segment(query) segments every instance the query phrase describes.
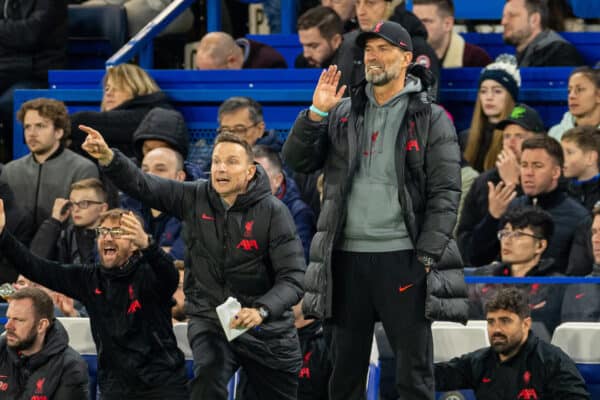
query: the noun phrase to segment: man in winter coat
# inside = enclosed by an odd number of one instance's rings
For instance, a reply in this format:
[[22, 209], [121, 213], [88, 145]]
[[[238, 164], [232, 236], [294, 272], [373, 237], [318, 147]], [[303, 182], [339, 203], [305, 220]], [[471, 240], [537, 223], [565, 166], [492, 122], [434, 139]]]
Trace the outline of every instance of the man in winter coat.
[[559, 348], [539, 339], [530, 329], [532, 322], [529, 305], [525, 294], [516, 288], [506, 288], [499, 291], [495, 297], [486, 305], [486, 312], [488, 335], [491, 346], [453, 359], [448, 362], [436, 363], [435, 367], [436, 389], [441, 391], [473, 389], [478, 400], [517, 399], [590, 399], [585, 383], [574, 362]]
[[68, 346], [69, 336], [60, 322], [54, 318], [54, 307], [50, 296], [40, 288], [24, 288], [11, 295], [7, 312], [6, 333], [0, 340], [0, 398], [17, 400], [44, 399], [79, 400], [88, 398], [88, 371], [87, 364], [75, 350]]
[[3, 205], [0, 200], [0, 253], [12, 262], [14, 268], [28, 278], [48, 288], [62, 293], [79, 301], [86, 307], [98, 355], [98, 384], [104, 400], [143, 399], [159, 400], [166, 399], [188, 400], [187, 380], [183, 353], [178, 349], [171, 322], [172, 296], [178, 285], [178, 272], [173, 264], [173, 259], [162, 251], [143, 230], [141, 222], [131, 213], [121, 209], [110, 210], [103, 215], [97, 228], [99, 263], [82, 265], [56, 263], [35, 256], [6, 230]]
[[[397, 23], [380, 21], [373, 29], [358, 36], [356, 44], [363, 49], [367, 82], [355, 87], [349, 98], [342, 99], [345, 85], [338, 89], [341, 74], [334, 65], [322, 73], [313, 96], [313, 106], [299, 115], [284, 146], [283, 154], [290, 167], [305, 174], [323, 167], [324, 179], [323, 205], [311, 247], [311, 258], [305, 281], [307, 291], [303, 301], [303, 310], [307, 318], [331, 318], [333, 369], [329, 390], [331, 400], [362, 399], [364, 393], [375, 320], [381, 319], [397, 355], [396, 382], [400, 398], [433, 399], [433, 379], [431, 321], [425, 317], [439, 310], [439, 303], [432, 305], [432, 296], [426, 296], [426, 280], [439, 277], [437, 267], [463, 267], [455, 243], [451, 240], [460, 194], [460, 157], [455, 131], [443, 110], [428, 102], [426, 81], [412, 73], [429, 74], [420, 64], [409, 67], [413, 55], [410, 34]], [[463, 308], [447, 306], [454, 319], [466, 320], [466, 303]], [[461, 277], [452, 283], [465, 285]]]
[[[104, 173], [122, 190], [150, 207], [168, 212], [183, 222], [186, 251], [184, 290], [186, 311], [189, 318], [188, 335], [193, 354], [195, 379], [191, 383], [192, 398], [218, 400], [227, 399], [227, 383], [240, 365], [248, 372], [249, 383], [258, 391], [259, 398], [289, 400], [296, 399], [298, 383], [297, 377], [301, 364], [301, 355], [291, 307], [299, 301], [302, 294], [302, 279], [305, 267], [301, 243], [296, 233], [292, 218], [284, 204], [272, 196], [268, 179], [263, 168], [254, 164], [252, 149], [246, 141], [235, 135], [221, 134], [216, 138], [212, 158], [210, 182], [202, 180], [189, 183], [170, 180], [142, 173], [124, 155], [107, 147], [100, 133], [89, 127], [81, 126], [88, 136], [83, 146], [100, 164]], [[252, 328], [231, 342], [227, 340], [215, 309], [230, 297], [237, 298], [242, 307], [230, 322], [230, 328]]]

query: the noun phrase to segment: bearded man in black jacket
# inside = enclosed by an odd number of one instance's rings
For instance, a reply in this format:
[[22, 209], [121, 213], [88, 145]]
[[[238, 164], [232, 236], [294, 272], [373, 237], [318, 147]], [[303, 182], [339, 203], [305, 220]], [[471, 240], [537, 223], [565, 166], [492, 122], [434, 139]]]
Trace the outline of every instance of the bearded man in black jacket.
[[[169, 213], [183, 222], [186, 245], [184, 290], [186, 301], [185, 308], [189, 317], [188, 336], [193, 353], [195, 378], [192, 382], [192, 399], [226, 400], [228, 382], [240, 365], [246, 370], [249, 382], [262, 399], [295, 400], [297, 395], [298, 375], [302, 362], [298, 336], [291, 307], [299, 301], [303, 291], [301, 282], [305, 267], [303, 249], [292, 218], [286, 206], [272, 195], [268, 177], [263, 168], [254, 163], [252, 149], [245, 139], [224, 132], [216, 138], [212, 156], [210, 181], [179, 182], [143, 173], [121, 153], [108, 147], [99, 132], [89, 127], [81, 126], [88, 136], [82, 148], [98, 160], [102, 170], [119, 188], [149, 207]], [[241, 309], [230, 322], [230, 328], [252, 328], [232, 341], [228, 341], [214, 309], [231, 297], [235, 297], [241, 304]]]

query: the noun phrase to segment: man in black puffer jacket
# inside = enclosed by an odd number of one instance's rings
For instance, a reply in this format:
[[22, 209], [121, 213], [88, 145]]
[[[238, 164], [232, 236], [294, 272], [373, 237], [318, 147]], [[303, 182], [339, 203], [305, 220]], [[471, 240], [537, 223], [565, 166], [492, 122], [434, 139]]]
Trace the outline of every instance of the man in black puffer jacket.
[[[410, 399], [433, 399], [433, 380], [431, 322], [426, 316], [466, 321], [466, 301], [448, 302], [436, 298], [432, 290], [442, 274], [438, 268], [463, 268], [456, 245], [451, 239], [460, 195], [460, 155], [454, 128], [441, 108], [429, 103], [427, 93], [428, 73], [420, 64], [409, 67], [412, 57], [411, 38], [406, 30], [396, 23], [380, 21], [372, 30], [357, 37], [357, 45], [365, 49], [366, 83], [353, 87], [351, 98], [341, 99], [345, 86], [337, 90], [341, 74], [334, 65], [322, 73], [313, 97], [313, 106], [298, 117], [282, 151], [289, 166], [299, 172], [308, 173], [323, 167], [324, 179], [323, 205], [311, 247], [310, 262], [305, 281], [307, 291], [303, 303], [304, 314], [309, 318], [330, 318], [333, 331], [332, 350], [334, 367], [330, 383], [330, 398], [344, 400], [363, 398], [375, 319], [381, 319], [398, 355], [396, 381], [400, 397]], [[443, 293], [444, 297], [466, 296], [464, 282], [458, 271], [459, 278], [445, 287], [452, 287], [452, 293]]]
[[[211, 181], [179, 182], [143, 173], [121, 153], [108, 148], [100, 133], [91, 128], [81, 126], [89, 135], [82, 147], [100, 162], [103, 171], [119, 188], [148, 206], [169, 213], [182, 221], [186, 245], [184, 290], [186, 301], [185, 308], [189, 318], [188, 335], [194, 358], [194, 378], [191, 389], [193, 399], [226, 400], [228, 382], [240, 365], [244, 367], [250, 383], [262, 399], [295, 400], [298, 386], [297, 375], [301, 366], [301, 355], [291, 307], [300, 300], [302, 293], [302, 279], [305, 267], [302, 245], [287, 207], [273, 196], [266, 172], [253, 162], [252, 148], [245, 140], [233, 134], [223, 133], [216, 138], [211, 162]], [[230, 297], [236, 298], [242, 307], [229, 324], [231, 328], [252, 328], [231, 342], [227, 340], [215, 309]]]
[[88, 371], [87, 364], [75, 350], [68, 346], [69, 337], [61, 323], [54, 318], [54, 308], [51, 297], [44, 291], [38, 288], [29, 287], [21, 289], [10, 296], [10, 301], [7, 313], [6, 335], [0, 338], [0, 398], [16, 400], [43, 399], [80, 400], [88, 398]]

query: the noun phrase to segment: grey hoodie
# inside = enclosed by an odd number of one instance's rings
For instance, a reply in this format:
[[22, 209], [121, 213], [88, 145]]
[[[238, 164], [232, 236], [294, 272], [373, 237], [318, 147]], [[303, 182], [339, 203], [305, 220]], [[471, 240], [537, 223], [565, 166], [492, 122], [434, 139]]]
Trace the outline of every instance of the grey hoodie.
[[359, 252], [384, 252], [413, 249], [413, 245], [406, 229], [398, 196], [398, 179], [395, 166], [395, 148], [399, 130], [405, 116], [408, 105], [408, 94], [421, 91], [421, 82], [409, 74], [404, 89], [384, 104], [378, 105], [374, 97], [372, 84], [368, 84], [365, 89], [368, 99], [365, 112], [363, 129], [364, 141], [364, 148], [360, 150], [362, 155], [360, 164], [354, 176], [347, 204], [347, 216], [342, 240], [339, 246], [341, 250]]
[[[548, 135], [560, 141], [563, 135], [566, 131], [575, 127], [575, 119], [571, 113], [567, 111], [563, 116], [563, 117], [559, 124], [555, 125], [549, 130]], [[600, 123], [598, 127], [600, 130]]]

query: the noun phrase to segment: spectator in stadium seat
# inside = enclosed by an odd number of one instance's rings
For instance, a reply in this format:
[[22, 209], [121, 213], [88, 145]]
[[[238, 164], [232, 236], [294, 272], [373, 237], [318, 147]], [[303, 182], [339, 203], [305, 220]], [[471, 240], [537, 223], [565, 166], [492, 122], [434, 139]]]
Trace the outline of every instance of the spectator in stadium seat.
[[586, 125], [595, 126], [600, 128], [600, 68], [593, 69], [586, 66], [574, 69], [571, 73], [568, 84], [568, 104], [569, 110], [563, 116], [561, 122], [550, 129], [549, 135], [559, 140], [566, 131], [577, 126]]
[[5, 162], [12, 160], [13, 129], [13, 94], [15, 89], [24, 88], [45, 88], [48, 84], [48, 70], [55, 69], [63, 69], [67, 59], [66, 51], [67, 47], [67, 2], [63, 0], [57, 0], [52, 2], [40, 1], [21, 1], [1, 0], [0, 5], [2, 12], [0, 19], [0, 128], [3, 148], [0, 157]]
[[[268, 178], [263, 168], [254, 163], [252, 149], [248, 142], [235, 135], [223, 133], [216, 138], [211, 169], [211, 181], [184, 183], [144, 174], [120, 152], [109, 148], [100, 133], [91, 128], [81, 126], [89, 135], [83, 147], [98, 161], [109, 178], [122, 190], [152, 207], [172, 214], [184, 222], [183, 227], [186, 240], [186, 273], [184, 286], [187, 313], [189, 318], [188, 335], [194, 358], [194, 378], [191, 384], [192, 398], [223, 400], [227, 399], [227, 383], [241, 364], [245, 367], [252, 387], [259, 392], [260, 399], [296, 400], [297, 376], [301, 366], [301, 355], [291, 307], [300, 301], [305, 264], [301, 242], [296, 233], [292, 217], [284, 204], [272, 196]], [[237, 298], [242, 307], [231, 320], [228, 328], [253, 328], [229, 343], [214, 309], [231, 297]]]
[[[350, 87], [363, 81], [365, 77], [364, 55], [363, 50], [355, 44], [356, 38], [361, 32], [369, 31], [380, 21], [389, 19], [400, 24], [409, 32], [413, 45], [413, 62], [420, 64], [431, 70], [438, 83], [440, 75], [440, 65], [434, 51], [427, 43], [427, 30], [417, 17], [405, 9], [404, 4], [398, 5], [396, 9], [392, 11], [392, 0], [356, 0], [356, 14], [359, 25], [359, 29], [345, 34], [342, 43], [332, 63], [337, 65], [341, 72], [341, 84]], [[431, 92], [435, 94], [438, 90], [432, 87]]]
[[115, 400], [141, 398], [157, 400], [162, 399], [184, 400], [189, 398], [183, 352], [178, 349], [171, 322], [172, 295], [177, 287], [178, 273], [171, 258], [144, 232], [141, 221], [131, 212], [121, 209], [113, 209], [104, 213], [97, 228], [97, 248], [100, 262], [92, 264], [61, 264], [37, 257], [13, 237], [4, 227], [4, 213], [2, 200], [0, 202], [0, 250], [24, 276], [52, 290], [57, 291], [82, 302], [88, 311], [92, 333], [98, 354], [98, 381], [103, 400]]
[[88, 366], [81, 356], [68, 345], [69, 337], [61, 322], [55, 319], [52, 299], [42, 289], [30, 287], [21, 289], [10, 296], [7, 312], [6, 333], [0, 340], [0, 379], [2, 396], [8, 399], [53, 399], [76, 400], [87, 399], [89, 395], [88, 382]]
[[[567, 287], [564, 296], [561, 314], [561, 322], [600, 322], [600, 285], [594, 284], [574, 284]], [[598, 278], [600, 275], [600, 204], [597, 204], [592, 211], [593, 219], [587, 238], [591, 241], [593, 265], [587, 276]]]
[[311, 9], [299, 17], [297, 24], [297, 28], [299, 40], [303, 47], [303, 53], [298, 55], [295, 61], [295, 68], [327, 68], [331, 62], [342, 42], [342, 22], [338, 15], [331, 8], [320, 6]]
[[508, 0], [504, 7], [501, 23], [504, 30], [503, 37], [505, 42], [515, 47], [519, 67], [579, 66], [585, 64], [584, 60], [574, 46], [569, 43], [554, 31], [548, 28], [548, 8], [544, 0]]
[[305, 202], [301, 200], [298, 188], [294, 180], [284, 171], [283, 164], [279, 153], [265, 145], [258, 145], [253, 148], [255, 162], [259, 163], [265, 170], [269, 178], [272, 193], [287, 206], [294, 220], [298, 234], [302, 242], [306, 261], [308, 260], [311, 242], [316, 229], [315, 224], [315, 216], [313, 211]]
[[517, 193], [521, 194], [520, 181], [520, 170], [521, 148], [523, 141], [532, 137], [545, 134], [543, 122], [536, 110], [524, 104], [520, 103], [515, 106], [508, 117], [497, 124], [497, 128], [502, 132], [502, 150], [498, 156], [494, 167], [486, 171], [477, 177], [466, 196], [463, 208], [464, 212], [460, 216], [457, 229], [457, 240], [465, 265], [472, 265], [472, 247], [471, 243], [473, 231], [488, 213], [488, 181], [495, 185], [502, 181], [506, 184], [513, 184]]
[[502, 149], [502, 132], [495, 127], [498, 122], [508, 117], [515, 106], [521, 84], [521, 77], [513, 56], [500, 55], [494, 63], [490, 64], [482, 71], [479, 79], [477, 100], [474, 107], [470, 128], [459, 133], [459, 143], [465, 159], [476, 171], [483, 172], [493, 168]]
[[[422, 65], [412, 64], [412, 45], [409, 33], [398, 23], [380, 20], [370, 32], [364, 32], [357, 37], [356, 45], [363, 49], [366, 81], [351, 89], [351, 98], [341, 99], [346, 86], [338, 87], [342, 76], [334, 64], [322, 73], [313, 95], [313, 105], [299, 115], [284, 145], [283, 153], [288, 164], [298, 172], [309, 173], [324, 168], [324, 200], [311, 250], [311, 257], [305, 281], [307, 288], [303, 303], [305, 317], [327, 319], [332, 329], [333, 370], [329, 390], [331, 400], [363, 399], [374, 324], [380, 318], [399, 356], [396, 365], [396, 387], [401, 398], [430, 399], [434, 396], [430, 323], [432, 319], [447, 318], [454, 320], [466, 319], [466, 304], [460, 298], [462, 279], [445, 283], [454, 291], [440, 303], [451, 302], [443, 307], [444, 316], [429, 314], [436, 307], [430, 303], [433, 288], [426, 294], [427, 280], [447, 274], [445, 268], [463, 268], [452, 238], [460, 194], [460, 157], [453, 126], [443, 110], [427, 101], [427, 84], [420, 79], [421, 74], [430, 74]], [[405, 145], [395, 145], [398, 137], [405, 137]]]
[[552, 272], [564, 273], [567, 269], [573, 239], [578, 225], [589, 221], [589, 211], [568, 195], [566, 191], [558, 184], [564, 159], [562, 149], [556, 140], [546, 135], [537, 135], [536, 137], [525, 140], [522, 144], [520, 164], [520, 184], [524, 195], [516, 197], [515, 184], [501, 182], [496, 185], [488, 182], [488, 211], [480, 223], [476, 225], [472, 232], [471, 247], [471, 262], [477, 266], [483, 265], [491, 262], [499, 257], [499, 243], [496, 237], [499, 220], [507, 209], [525, 205], [534, 205], [546, 211], [552, 216], [555, 228], [551, 241], [552, 245], [548, 247], [543, 257], [554, 257], [555, 263]]
[[[181, 221], [168, 213], [152, 208], [137, 200], [125, 194], [121, 194], [121, 206], [126, 209], [132, 210], [141, 215], [144, 222], [144, 228], [153, 236], [161, 248], [175, 259], [180, 260], [184, 260], [184, 250], [185, 246], [183, 242]], [[156, 176], [181, 182], [185, 181], [186, 175], [183, 169], [183, 158], [179, 152], [167, 147], [158, 147], [146, 153], [142, 161], [141, 168], [143, 172]]]
[[128, 156], [133, 158], [132, 137], [134, 132], [147, 114], [156, 107], [172, 109], [165, 93], [161, 91], [155, 81], [141, 68], [132, 64], [122, 64], [109, 68], [104, 76], [102, 83], [103, 87], [103, 97], [101, 105], [101, 111], [85, 111], [77, 112], [71, 115], [71, 127], [72, 137], [71, 150], [87, 156], [81, 149], [81, 145], [85, 139], [85, 134], [78, 129], [79, 124], [85, 124], [99, 127], [105, 133], [107, 141]]
[[491, 63], [492, 60], [485, 50], [475, 45], [468, 43], [457, 33], [453, 31], [454, 25], [454, 7], [453, 0], [413, 0], [413, 12], [421, 21], [426, 28], [428, 33], [428, 43], [434, 50], [443, 68], [472, 67], [483, 67]]
[[31, 251], [40, 257], [66, 264], [85, 264], [94, 263], [97, 259], [97, 252], [95, 248], [96, 235], [94, 229], [99, 223], [101, 214], [108, 210], [107, 194], [101, 181], [96, 178], [88, 178], [71, 184], [69, 198], [56, 198], [52, 210], [51, 216], [42, 223], [30, 244]]
[[156, 148], [165, 147], [169, 148], [180, 154], [184, 161], [185, 180], [189, 181], [193, 181], [197, 179], [205, 179], [206, 177], [203, 166], [198, 164], [186, 161], [189, 153], [190, 141], [188, 130], [184, 119], [180, 112], [174, 110], [162, 108], [154, 108], [148, 112], [135, 131], [132, 138], [133, 152], [136, 160], [140, 163], [146, 154], [150, 151]]
[[270, 46], [250, 39], [240, 38], [235, 40], [228, 33], [222, 32], [210, 32], [205, 34], [196, 47], [195, 64], [196, 69], [203, 70], [230, 70], [274, 68], [287, 68], [287, 64], [284, 58], [277, 50]]
[[[554, 229], [553, 217], [542, 209], [530, 206], [512, 208], [503, 215], [499, 224], [501, 228], [497, 233], [501, 251], [501, 262], [494, 262], [476, 269], [474, 274], [481, 276], [516, 277], [547, 276], [556, 276], [553, 258], [541, 258], [544, 252], [550, 244]], [[562, 299], [562, 286], [549, 284], [523, 284], [516, 287], [528, 295], [532, 316], [537, 321], [542, 323], [545, 328], [546, 337], [550, 337], [558, 324]], [[494, 284], [478, 284], [469, 286], [471, 311], [468, 319], [485, 319], [484, 307], [502, 285]]]
[[24, 103], [17, 114], [18, 120], [23, 124], [25, 142], [31, 153], [24, 156], [5, 165], [0, 176], [0, 180], [8, 184], [15, 197], [15, 202], [23, 211], [31, 216], [31, 233], [35, 233], [43, 222], [50, 217], [55, 198], [65, 198], [69, 195], [71, 184], [86, 178], [98, 178], [98, 170], [95, 164], [65, 148], [70, 135], [71, 127], [67, 110], [63, 102], [50, 99], [38, 98]]
[[343, 32], [346, 33], [358, 29], [359, 26], [356, 17], [356, 11], [355, 6], [356, 0], [321, 0], [321, 5], [333, 9], [341, 19], [343, 24]]
[[486, 304], [487, 330], [490, 346], [435, 365], [436, 389], [442, 391], [465, 389], [473, 389], [478, 400], [507, 399], [559, 399], [586, 400], [590, 399], [585, 383], [574, 362], [559, 348], [539, 339], [531, 330], [532, 322], [530, 307], [525, 294], [514, 288], [507, 288], [499, 291], [493, 299]]

